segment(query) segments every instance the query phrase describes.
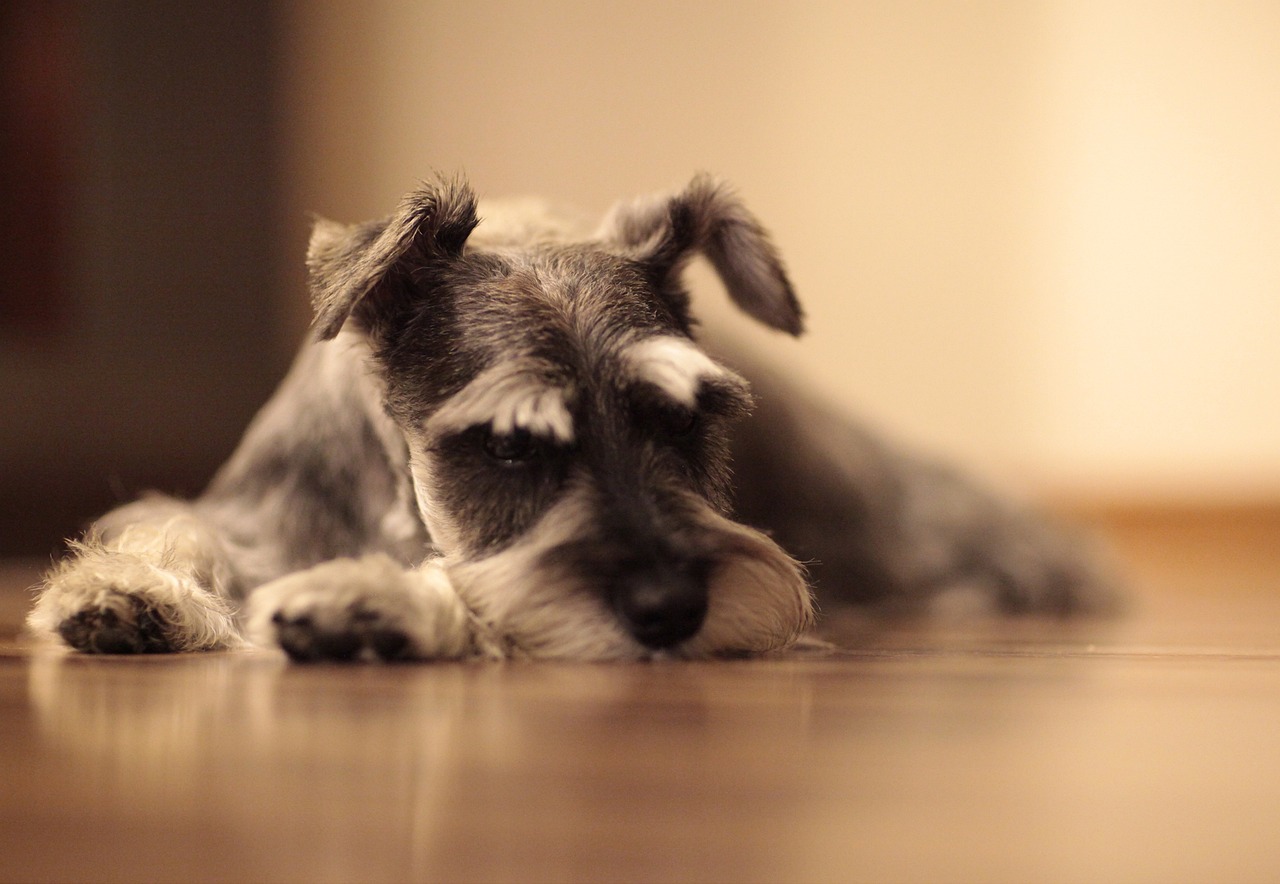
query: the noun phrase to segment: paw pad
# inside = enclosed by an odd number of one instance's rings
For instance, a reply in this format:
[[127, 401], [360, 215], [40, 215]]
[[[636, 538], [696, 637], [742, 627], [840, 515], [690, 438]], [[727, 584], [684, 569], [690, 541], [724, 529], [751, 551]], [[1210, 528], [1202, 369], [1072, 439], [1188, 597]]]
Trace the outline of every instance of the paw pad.
[[410, 650], [409, 637], [402, 631], [387, 627], [378, 613], [356, 610], [340, 626], [320, 627], [310, 615], [290, 616], [279, 610], [271, 618], [280, 647], [296, 662], [347, 661], [362, 658], [389, 661], [405, 658]]
[[153, 610], [135, 597], [121, 594], [118, 599], [125, 600], [127, 608], [123, 616], [113, 607], [88, 608], [80, 611], [62, 621], [58, 627], [59, 636], [71, 647], [82, 652], [108, 654], [168, 653], [175, 650], [165, 634], [161, 621]]

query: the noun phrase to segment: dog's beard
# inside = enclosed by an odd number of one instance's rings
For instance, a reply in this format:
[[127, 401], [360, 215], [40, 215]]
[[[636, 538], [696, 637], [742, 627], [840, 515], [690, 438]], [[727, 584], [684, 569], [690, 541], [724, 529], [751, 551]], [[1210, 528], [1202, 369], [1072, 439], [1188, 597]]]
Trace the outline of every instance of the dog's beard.
[[481, 645], [496, 656], [512, 657], [613, 660], [641, 659], [648, 653], [646, 648], [630, 636], [604, 604], [600, 593], [546, 565], [549, 552], [579, 537], [587, 527], [588, 515], [571, 495], [552, 507], [525, 537], [499, 552], [474, 559], [446, 555], [444, 564], [457, 592], [473, 613], [481, 632]]
[[525, 538], [497, 553], [472, 560], [446, 556], [444, 563], [459, 594], [471, 610], [482, 633], [480, 642], [494, 655], [554, 659], [631, 660], [661, 657], [698, 658], [769, 652], [790, 646], [813, 622], [813, 604], [802, 567], [765, 535], [725, 518], [697, 498], [691, 529], [709, 538], [714, 566], [708, 590], [708, 611], [701, 629], [685, 643], [659, 651], [641, 644], [624, 628], [591, 574], [581, 574], [557, 564], [556, 550], [579, 542], [593, 527], [593, 513], [570, 495], [551, 508]]
[[682, 656], [701, 657], [740, 653], [747, 654], [763, 653], [788, 647], [813, 625], [814, 612], [812, 596], [802, 566], [762, 533], [721, 516], [704, 506], [698, 514], [703, 526], [713, 530], [717, 538], [719, 566], [711, 577], [709, 610], [702, 629], [682, 647]]

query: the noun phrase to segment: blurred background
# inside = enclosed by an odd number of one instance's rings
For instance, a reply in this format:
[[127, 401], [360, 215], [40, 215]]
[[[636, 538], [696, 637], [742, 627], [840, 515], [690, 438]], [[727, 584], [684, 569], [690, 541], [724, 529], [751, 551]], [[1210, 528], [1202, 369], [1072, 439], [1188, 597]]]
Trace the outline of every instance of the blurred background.
[[386, 2], [228, 2], [5, 0], [0, 18], [0, 554], [44, 555], [95, 513], [146, 488], [196, 494], [285, 369], [308, 321], [303, 260], [312, 212], [350, 222], [381, 215], [432, 170], [465, 172], [482, 195], [542, 194], [595, 213], [621, 197], [679, 186], [700, 169], [729, 178], [773, 233], [809, 313], [811, 332], [797, 343], [758, 331], [730, 313], [708, 272], [698, 271], [699, 307], [837, 402], [911, 445], [956, 459], [1037, 497], [1087, 506], [1280, 508], [1280, 5], [1270, 2], [689, 2]]

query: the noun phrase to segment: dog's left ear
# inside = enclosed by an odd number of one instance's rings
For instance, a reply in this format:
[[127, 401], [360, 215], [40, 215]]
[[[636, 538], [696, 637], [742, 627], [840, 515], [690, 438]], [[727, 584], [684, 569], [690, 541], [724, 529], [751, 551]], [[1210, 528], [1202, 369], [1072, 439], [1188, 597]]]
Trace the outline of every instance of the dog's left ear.
[[465, 182], [440, 180], [425, 184], [405, 197], [396, 213], [384, 219], [350, 226], [320, 219], [315, 223], [307, 255], [311, 299], [314, 310], [313, 330], [318, 341], [334, 338], [348, 319], [355, 316], [368, 328], [380, 309], [385, 310], [404, 290], [394, 277], [396, 268], [403, 264], [421, 265], [434, 260], [448, 260], [462, 255], [467, 239], [478, 222], [475, 195]]
[[710, 261], [734, 302], [745, 312], [765, 325], [798, 336], [803, 330], [803, 312], [777, 252], [760, 223], [725, 184], [701, 173], [681, 192], [669, 196], [644, 198], [615, 205], [604, 219], [597, 237], [620, 247], [647, 266], [654, 277], [676, 291], [675, 279], [693, 254], [700, 252]]

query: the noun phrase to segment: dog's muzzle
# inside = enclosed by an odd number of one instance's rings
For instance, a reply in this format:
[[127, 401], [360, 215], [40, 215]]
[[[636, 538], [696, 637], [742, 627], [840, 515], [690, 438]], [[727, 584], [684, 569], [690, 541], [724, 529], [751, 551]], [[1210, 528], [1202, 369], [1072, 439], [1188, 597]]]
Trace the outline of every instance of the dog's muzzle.
[[669, 648], [693, 637], [701, 629], [707, 613], [709, 564], [699, 559], [680, 561], [651, 561], [634, 568], [624, 570], [612, 580], [611, 593], [614, 608], [624, 626], [638, 642], [654, 650]]

